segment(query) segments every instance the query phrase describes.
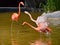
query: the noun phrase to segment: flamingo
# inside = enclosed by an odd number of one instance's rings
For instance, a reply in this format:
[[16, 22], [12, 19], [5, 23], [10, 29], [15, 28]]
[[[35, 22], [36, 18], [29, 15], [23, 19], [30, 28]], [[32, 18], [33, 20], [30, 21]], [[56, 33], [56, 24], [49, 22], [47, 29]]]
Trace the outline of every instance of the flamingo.
[[25, 23], [24, 21], [22, 25], [26, 24], [32, 28], [39, 32], [43, 32], [42, 31], [44, 32], [49, 31], [46, 33], [51, 32], [51, 30], [48, 26], [47, 19], [45, 16], [41, 16], [47, 13], [44, 13], [40, 16], [37, 17], [37, 20], [34, 20], [29, 12], [25, 11], [24, 13], [28, 15], [29, 15], [29, 16], [31, 20], [32, 21], [36, 23], [37, 27], [32, 26], [32, 25], [25, 21]]
[[20, 15], [20, 4], [24, 5], [24, 3], [23, 2], [19, 2], [19, 7], [18, 5], [19, 10], [18, 13], [13, 13], [11, 17], [12, 21], [18, 21], [18, 19]]

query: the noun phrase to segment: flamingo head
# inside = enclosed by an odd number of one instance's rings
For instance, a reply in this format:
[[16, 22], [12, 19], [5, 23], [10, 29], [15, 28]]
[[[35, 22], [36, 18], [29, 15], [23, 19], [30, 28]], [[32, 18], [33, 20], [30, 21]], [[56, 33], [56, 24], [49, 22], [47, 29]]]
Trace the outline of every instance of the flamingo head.
[[24, 11], [24, 13], [29, 15], [31, 14], [27, 11]]
[[24, 3], [22, 2], [19, 3], [22, 4], [24, 7]]

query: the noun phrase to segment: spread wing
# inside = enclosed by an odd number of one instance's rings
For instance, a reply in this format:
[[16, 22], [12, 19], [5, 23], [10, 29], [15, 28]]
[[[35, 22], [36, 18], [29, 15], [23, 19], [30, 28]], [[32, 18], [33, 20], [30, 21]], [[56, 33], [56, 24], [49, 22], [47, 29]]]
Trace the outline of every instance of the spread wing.
[[43, 15], [41, 15], [46, 17], [48, 22], [52, 25], [59, 25], [60, 23], [60, 11], [54, 11], [56, 12], [46, 13]]

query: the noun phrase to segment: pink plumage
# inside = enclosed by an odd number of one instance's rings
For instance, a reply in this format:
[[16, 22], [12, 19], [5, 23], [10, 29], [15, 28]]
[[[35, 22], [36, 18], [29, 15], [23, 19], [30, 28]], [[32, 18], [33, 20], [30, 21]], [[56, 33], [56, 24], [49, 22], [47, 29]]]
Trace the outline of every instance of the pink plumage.
[[18, 14], [17, 13], [13, 13], [11, 18], [12, 18], [13, 21], [17, 21], [18, 19]]

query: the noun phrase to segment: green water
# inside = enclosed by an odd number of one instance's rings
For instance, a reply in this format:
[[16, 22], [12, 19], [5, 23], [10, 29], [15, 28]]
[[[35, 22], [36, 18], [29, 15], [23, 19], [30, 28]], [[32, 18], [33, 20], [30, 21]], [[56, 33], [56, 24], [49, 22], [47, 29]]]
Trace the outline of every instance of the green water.
[[[60, 45], [60, 25], [56, 26], [51, 25], [50, 27], [52, 28], [52, 32], [50, 36], [49, 34], [48, 36], [45, 34], [44, 33], [42, 34], [38, 32], [37, 32], [33, 29], [26, 25], [24, 26], [22, 26], [22, 23], [25, 21], [27, 21], [33, 25], [36, 26], [29, 18], [28, 15], [26, 15], [23, 13], [22, 12], [18, 22], [13, 22], [12, 31], [11, 29], [11, 25], [12, 21], [11, 20], [11, 16], [12, 12], [7, 12], [5, 13], [0, 13], [0, 45], [31, 45], [36, 44], [41, 45], [39, 44], [43, 45], [41, 44], [52, 45]], [[38, 13], [34, 14], [33, 12], [32, 15], [32, 16], [36, 15], [35, 16], [36, 17], [32, 17], [35, 19], [36, 19], [36, 18], [39, 14], [39, 13]], [[35, 14], [38, 14], [38, 15], [37, 15]], [[12, 36], [11, 37], [11, 35], [12, 35]]]

